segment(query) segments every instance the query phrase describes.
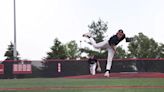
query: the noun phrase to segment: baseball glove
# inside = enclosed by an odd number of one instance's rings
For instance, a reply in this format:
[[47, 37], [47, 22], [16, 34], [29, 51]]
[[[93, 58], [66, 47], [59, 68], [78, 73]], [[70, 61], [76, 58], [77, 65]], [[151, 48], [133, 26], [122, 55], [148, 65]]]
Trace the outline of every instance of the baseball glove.
[[97, 67], [97, 72], [101, 72], [101, 67]]

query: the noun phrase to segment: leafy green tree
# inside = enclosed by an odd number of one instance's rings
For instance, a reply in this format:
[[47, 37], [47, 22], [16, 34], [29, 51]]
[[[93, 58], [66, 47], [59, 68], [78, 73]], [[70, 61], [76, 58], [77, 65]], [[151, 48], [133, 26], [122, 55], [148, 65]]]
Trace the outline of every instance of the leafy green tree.
[[65, 45], [66, 47], [66, 49], [67, 57], [71, 59], [74, 59], [78, 57], [80, 53], [79, 52], [78, 46], [76, 42], [75, 41], [71, 41]]
[[[95, 36], [93, 37], [94, 39], [97, 43], [103, 41], [105, 37], [105, 35], [104, 35], [107, 31], [108, 27], [107, 22], [105, 22], [100, 19], [96, 22], [94, 21], [90, 24], [92, 25], [88, 25], [89, 30], [91, 33], [92, 34]], [[97, 56], [99, 58], [107, 58], [107, 51], [102, 49], [99, 50], [101, 51], [95, 51], [91, 50], [88, 48], [84, 48], [80, 50], [86, 53], [88, 53], [88, 55], [93, 54]], [[115, 58], [125, 58], [126, 57], [126, 53], [124, 49], [121, 48], [123, 47], [118, 47], [117, 50], [118, 53], [115, 55]]]
[[[105, 37], [104, 34], [104, 32], [105, 34], [108, 28], [107, 26], [107, 22], [105, 22], [100, 19], [96, 22], [94, 21], [90, 24], [92, 25], [88, 25], [89, 31], [90, 33], [91, 31], [91, 35], [92, 33], [94, 37], [92, 38], [95, 39], [96, 42], [100, 42], [103, 41], [104, 37]], [[82, 52], [84, 52], [88, 54], [89, 55], [94, 55], [98, 58], [101, 58], [105, 56], [104, 53], [105, 52], [101, 49], [100, 51], [95, 51], [91, 50], [88, 48], [84, 48], [79, 50]]]
[[[14, 77], [13, 74], [12, 69], [13, 71], [13, 66], [14, 62], [6, 62], [6, 60], [14, 60], [14, 54], [13, 56], [14, 50], [14, 46], [11, 41], [10, 46], [9, 44], [7, 50], [4, 55], [6, 57], [8, 57], [1, 63], [4, 64], [4, 69], [5, 67], [4, 72], [4, 78], [13, 78]], [[19, 60], [18, 54], [19, 55], [17, 51], [17, 55], [16, 60]]]
[[[7, 56], [6, 60], [14, 60], [14, 55], [13, 54], [14, 50], [14, 46], [12, 42], [11, 41], [10, 46], [9, 44], [7, 50], [4, 55], [6, 58]], [[19, 56], [18, 58], [19, 53], [17, 51], [17, 60], [19, 60]]]
[[66, 59], [67, 57], [66, 48], [57, 38], [54, 40], [54, 45], [51, 47], [51, 51], [47, 53], [47, 55], [46, 59]]
[[[164, 56], [164, 45], [162, 44], [158, 44], [160, 43], [155, 42], [155, 40], [151, 38], [149, 38], [145, 35], [143, 33], [139, 33], [139, 34], [134, 36], [134, 38], [135, 40], [129, 44], [128, 49], [129, 49], [128, 56], [128, 57], [133, 58], [160, 58]], [[146, 72], [153, 71], [158, 71], [158, 68], [163, 67], [161, 66], [157, 63], [153, 62], [155, 63], [143, 62], [136, 62], [132, 64], [136, 66], [138, 71]], [[154, 68], [155, 67], [157, 68]]]
[[127, 55], [126, 51], [121, 47], [123, 46], [118, 46], [116, 49], [117, 53], [115, 54], [114, 58], [125, 58]]
[[164, 58], [164, 44], [161, 43], [159, 46], [159, 56], [160, 58]]
[[[128, 47], [129, 51], [128, 57], [133, 58], [159, 58], [160, 55], [158, 54], [163, 53], [159, 50], [161, 50], [157, 42], [151, 38], [151, 39], [146, 36], [142, 33], [139, 33], [139, 35], [134, 36], [135, 41], [131, 42]], [[162, 46], [161, 47], [162, 49]]]
[[93, 55], [97, 56], [96, 57], [96, 58], [103, 59], [105, 58], [106, 60], [107, 56], [107, 51], [106, 50], [101, 52], [101, 53], [98, 51], [91, 50], [90, 48], [87, 47], [79, 49], [81, 53], [87, 53], [88, 56]]
[[108, 28], [107, 23], [108, 22], [105, 22], [100, 19], [96, 22], [94, 21], [90, 24], [92, 25], [88, 25], [89, 29], [89, 31], [94, 35], [93, 39], [94, 38], [96, 42], [100, 42], [103, 41], [104, 37], [105, 37], [104, 34], [104, 32], [105, 34]]

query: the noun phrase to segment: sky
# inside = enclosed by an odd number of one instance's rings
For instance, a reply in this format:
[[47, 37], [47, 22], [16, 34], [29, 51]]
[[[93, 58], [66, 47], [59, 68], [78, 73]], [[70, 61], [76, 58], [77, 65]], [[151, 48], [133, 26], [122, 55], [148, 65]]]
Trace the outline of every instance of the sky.
[[[156, 42], [160, 43], [164, 43], [164, 25], [163, 27], [164, 21], [164, 0], [16, 0], [16, 21], [17, 51], [19, 52], [21, 59], [34, 60], [40, 60], [47, 56], [46, 53], [50, 51], [50, 47], [53, 46], [54, 39], [57, 38], [64, 44], [72, 40], [75, 40], [79, 46], [83, 47], [90, 46], [84, 42], [85, 38], [82, 37], [82, 34], [88, 32], [88, 27], [93, 21], [97, 21], [100, 19], [108, 23], [108, 29], [106, 34], [108, 38], [116, 33], [118, 29], [123, 29], [126, 35], [127, 36], [132, 37], [137, 34], [141, 32], [150, 38], [153, 38]], [[14, 25], [13, 0], [0, 0], [0, 57], [0, 61], [5, 59], [4, 55], [7, 50], [8, 46], [10, 42], [14, 42]], [[128, 43], [122, 42], [119, 45], [126, 47]]]

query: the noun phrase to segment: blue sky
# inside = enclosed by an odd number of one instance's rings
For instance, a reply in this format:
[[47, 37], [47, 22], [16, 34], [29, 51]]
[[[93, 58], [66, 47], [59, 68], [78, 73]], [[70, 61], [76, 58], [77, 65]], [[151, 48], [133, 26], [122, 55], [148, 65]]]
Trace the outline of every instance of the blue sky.
[[[163, 8], [164, 0], [16, 0], [17, 32], [17, 50], [19, 51], [21, 59], [37, 60], [41, 60], [42, 58], [46, 56], [46, 52], [50, 51], [50, 48], [53, 44], [53, 39], [58, 38], [63, 44], [72, 40], [76, 40], [79, 45], [81, 41], [87, 40], [81, 37], [82, 34], [88, 32], [88, 25], [92, 23], [92, 21], [98, 21], [99, 18], [108, 23], [109, 28], [106, 34], [109, 37], [115, 33], [119, 29], [123, 29], [127, 36], [132, 36], [136, 35], [140, 32], [160, 43], [163, 43], [164, 35], [163, 31], [164, 29], [164, 13]], [[0, 39], [1, 37], [0, 44], [0, 60], [5, 60], [4, 54], [7, 49], [7, 47], [13, 39], [13, 0], [0, 0]], [[122, 42], [119, 45], [123, 45], [125, 49], [128, 43]], [[83, 42], [82, 42], [82, 46], [90, 46]]]

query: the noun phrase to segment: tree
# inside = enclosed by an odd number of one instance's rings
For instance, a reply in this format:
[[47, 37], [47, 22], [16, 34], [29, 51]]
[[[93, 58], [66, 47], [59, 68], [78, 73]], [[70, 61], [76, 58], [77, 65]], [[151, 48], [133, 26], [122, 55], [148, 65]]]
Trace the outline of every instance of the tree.
[[[90, 33], [94, 35], [94, 37], [93, 37], [97, 43], [103, 41], [105, 37], [105, 35], [104, 35], [107, 31], [108, 27], [107, 22], [105, 22], [100, 19], [96, 22], [94, 21], [90, 24], [92, 25], [88, 25], [89, 29], [90, 32], [92, 32]], [[101, 49], [100, 50], [99, 52], [97, 51], [90, 50], [89, 48], [85, 49], [87, 48], [82, 48], [84, 49], [79, 49], [82, 51], [86, 53], [88, 53], [88, 55], [89, 55], [93, 54], [99, 58], [106, 58], [107, 57], [107, 53], [109, 53], [105, 50]], [[118, 53], [115, 55], [115, 58], [125, 58], [126, 57], [126, 53], [124, 49], [121, 48], [123, 47], [118, 47], [117, 50]]]
[[[94, 21], [90, 24], [92, 25], [88, 25], [89, 31], [90, 32], [92, 32], [90, 33], [94, 35], [93, 40], [94, 38], [96, 42], [100, 42], [103, 41], [105, 36], [104, 35], [105, 31], [106, 32], [108, 28], [107, 25], [107, 21], [106, 23], [100, 19], [96, 22]], [[94, 55], [98, 58], [103, 58], [101, 57], [105, 58], [103, 57], [107, 55], [106, 54], [104, 55], [105, 50], [104, 52], [101, 48], [99, 52], [97, 51], [90, 50], [89, 48], [84, 48], [79, 50], [82, 52], [84, 52], [88, 54], [89, 55]]]
[[81, 53], [79, 54], [83, 53], [87, 53], [88, 56], [93, 55], [95, 55], [96, 58], [102, 59], [107, 58], [107, 51], [106, 50], [101, 52], [101, 53], [97, 51], [92, 50], [86, 47], [85, 48], [81, 48], [79, 49]]
[[[14, 60], [14, 55], [13, 54], [14, 50], [14, 46], [12, 42], [11, 41], [10, 46], [9, 44], [7, 50], [4, 55], [6, 58], [7, 56], [6, 60]], [[17, 53], [17, 57], [19, 55], [18, 51]], [[19, 57], [15, 58], [18, 60], [19, 60]]]
[[88, 25], [89, 29], [89, 30], [95, 37], [94, 38], [96, 42], [100, 42], [103, 41], [104, 37], [105, 37], [104, 34], [107, 30], [108, 29], [107, 22], [105, 22], [100, 19], [96, 22], [94, 21], [90, 24], [92, 25]]
[[146, 36], [142, 33], [139, 33], [139, 35], [134, 36], [135, 41], [131, 42], [128, 47], [129, 51], [128, 57], [133, 58], [159, 58], [160, 56], [159, 54], [161, 53], [162, 56], [162, 54], [161, 49], [162, 49], [163, 46], [162, 45], [160, 49], [160, 47], [157, 42], [155, 42], [151, 37], [151, 39]]
[[123, 46], [118, 46], [116, 49], [117, 53], [115, 54], [114, 58], [125, 58], [127, 56], [126, 51], [121, 47]]
[[[159, 58], [164, 56], [164, 45], [162, 44], [158, 44], [157, 41], [156, 43], [154, 39], [150, 38], [149, 38], [142, 33], [139, 33], [139, 35], [135, 35], [134, 37], [134, 41], [130, 43], [128, 47], [129, 51], [128, 53], [128, 57], [133, 58]], [[157, 64], [159, 63], [141, 62], [135, 62], [132, 64], [136, 66], [138, 71], [144, 71], [142, 72], [146, 71], [146, 72], [151, 70], [152, 71], [156, 71], [159, 69], [157, 68], [152, 68], [156, 66], [160, 67], [162, 67]]]
[[164, 44], [160, 43], [159, 48], [159, 56], [160, 58], [164, 58]]
[[47, 55], [46, 59], [66, 59], [67, 57], [66, 48], [57, 38], [54, 40], [54, 44], [51, 48], [51, 52], [48, 52]]
[[[13, 64], [16, 62], [5, 62], [8, 60], [14, 60], [14, 55], [13, 54], [14, 50], [14, 46], [11, 41], [10, 46], [9, 44], [7, 50], [4, 55], [6, 57], [8, 57], [1, 63], [4, 64], [4, 78], [13, 78], [14, 77], [13, 74], [13, 70], [12, 72], [13, 68]], [[19, 60], [19, 58], [20, 57], [16, 57], [16, 60]], [[17, 56], [19, 55], [18, 51], [17, 53]]]
[[71, 59], [75, 59], [76, 58], [80, 55], [77, 43], [75, 41], [71, 41], [65, 45], [66, 47], [66, 49], [67, 57]]

